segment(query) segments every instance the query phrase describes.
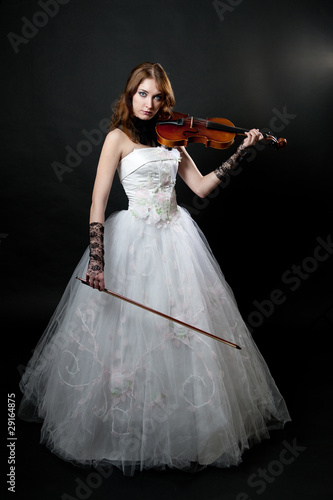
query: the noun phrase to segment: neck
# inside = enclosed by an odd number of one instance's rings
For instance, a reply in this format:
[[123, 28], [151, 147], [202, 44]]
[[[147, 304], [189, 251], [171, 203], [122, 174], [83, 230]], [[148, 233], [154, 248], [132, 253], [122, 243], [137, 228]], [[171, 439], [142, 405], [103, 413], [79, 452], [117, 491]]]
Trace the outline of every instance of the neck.
[[155, 128], [157, 120], [157, 115], [148, 120], [143, 120], [135, 116], [133, 119], [133, 124], [140, 143], [144, 145], [152, 146], [156, 146], [158, 145], [156, 132]]

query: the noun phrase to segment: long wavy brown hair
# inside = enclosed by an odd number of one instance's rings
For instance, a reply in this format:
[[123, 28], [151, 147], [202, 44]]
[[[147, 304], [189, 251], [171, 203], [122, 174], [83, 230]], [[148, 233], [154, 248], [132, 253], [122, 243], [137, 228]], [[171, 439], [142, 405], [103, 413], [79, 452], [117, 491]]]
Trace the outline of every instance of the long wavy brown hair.
[[162, 104], [157, 114], [158, 119], [167, 119], [171, 116], [175, 101], [174, 95], [170, 81], [163, 67], [158, 63], [144, 62], [133, 69], [129, 76], [124, 90], [115, 104], [113, 108], [113, 114], [111, 118], [110, 130], [120, 127], [135, 143], [138, 139], [137, 131], [134, 125], [133, 121], [135, 117], [133, 113], [132, 99], [140, 84], [144, 79], [151, 78], [155, 79], [158, 88], [162, 95]]

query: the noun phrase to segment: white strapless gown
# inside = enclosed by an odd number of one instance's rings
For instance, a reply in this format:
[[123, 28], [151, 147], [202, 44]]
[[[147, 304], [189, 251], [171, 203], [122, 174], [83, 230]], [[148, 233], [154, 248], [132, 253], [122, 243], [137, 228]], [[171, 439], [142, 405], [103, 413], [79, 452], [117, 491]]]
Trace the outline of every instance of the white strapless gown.
[[192, 330], [83, 285], [74, 276], [85, 277], [89, 256], [88, 248], [77, 267], [49, 324], [40, 341], [21, 381], [21, 388], [24, 393], [19, 415], [28, 420], [43, 420], [42, 441], [57, 455], [76, 464], [111, 464], [127, 470], [166, 466], [187, 469], [192, 463], [222, 467], [239, 464], [243, 451], [252, 444], [268, 437], [268, 430], [282, 427], [290, 418], [283, 398], [241, 317], [232, 293], [203, 235], [188, 213], [177, 205], [174, 191], [180, 152], [159, 147], [135, 150], [119, 163], [118, 173], [129, 200], [129, 209], [114, 214], [105, 222], [105, 281], [107, 288], [239, 345], [242, 350], [237, 350]]

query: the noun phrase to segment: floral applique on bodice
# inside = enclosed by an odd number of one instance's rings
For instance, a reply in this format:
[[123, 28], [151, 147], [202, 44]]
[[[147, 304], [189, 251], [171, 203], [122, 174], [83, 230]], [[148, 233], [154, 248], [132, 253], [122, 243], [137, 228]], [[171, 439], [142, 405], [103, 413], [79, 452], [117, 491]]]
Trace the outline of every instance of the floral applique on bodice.
[[174, 149], [169, 150], [162, 147], [156, 147], [154, 148], [148, 148], [136, 149], [122, 160], [118, 166], [118, 173], [122, 184], [129, 200], [128, 210], [135, 218], [144, 220], [148, 224], [152, 224], [158, 227], [164, 227], [176, 221], [179, 217], [175, 189], [177, 171], [180, 158], [180, 154], [178, 150]]

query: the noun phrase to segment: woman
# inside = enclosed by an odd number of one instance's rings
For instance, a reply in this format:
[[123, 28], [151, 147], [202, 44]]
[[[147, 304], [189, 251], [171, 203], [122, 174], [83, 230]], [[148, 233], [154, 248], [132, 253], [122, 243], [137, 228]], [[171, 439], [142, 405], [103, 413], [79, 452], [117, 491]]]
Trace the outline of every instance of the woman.
[[[268, 436], [269, 429], [280, 428], [290, 419], [286, 406], [238, 311], [234, 298], [202, 233], [186, 211], [176, 204], [175, 185], [177, 172], [196, 195], [203, 197], [212, 192], [246, 151], [262, 137], [258, 130], [251, 130], [233, 156], [213, 172], [203, 177], [184, 148], [170, 149], [156, 146], [155, 120], [169, 116], [175, 101], [168, 77], [159, 64], [145, 63], [135, 68], [130, 75], [124, 92], [115, 106], [110, 133], [106, 137], [99, 161], [93, 193], [90, 217], [90, 256], [88, 248], [77, 267], [22, 379], [21, 385], [24, 395], [19, 412], [24, 419], [43, 419], [42, 440], [58, 455], [77, 464], [112, 464], [131, 474], [137, 469], [166, 466], [187, 469], [195, 465], [224, 467], [239, 464], [244, 449]], [[95, 292], [105, 288], [106, 283], [112, 290], [240, 346], [238, 350], [120, 300]], [[116, 169], [129, 200], [128, 209], [114, 214], [105, 222], [104, 214]], [[85, 275], [90, 287], [83, 287], [74, 277]]]

